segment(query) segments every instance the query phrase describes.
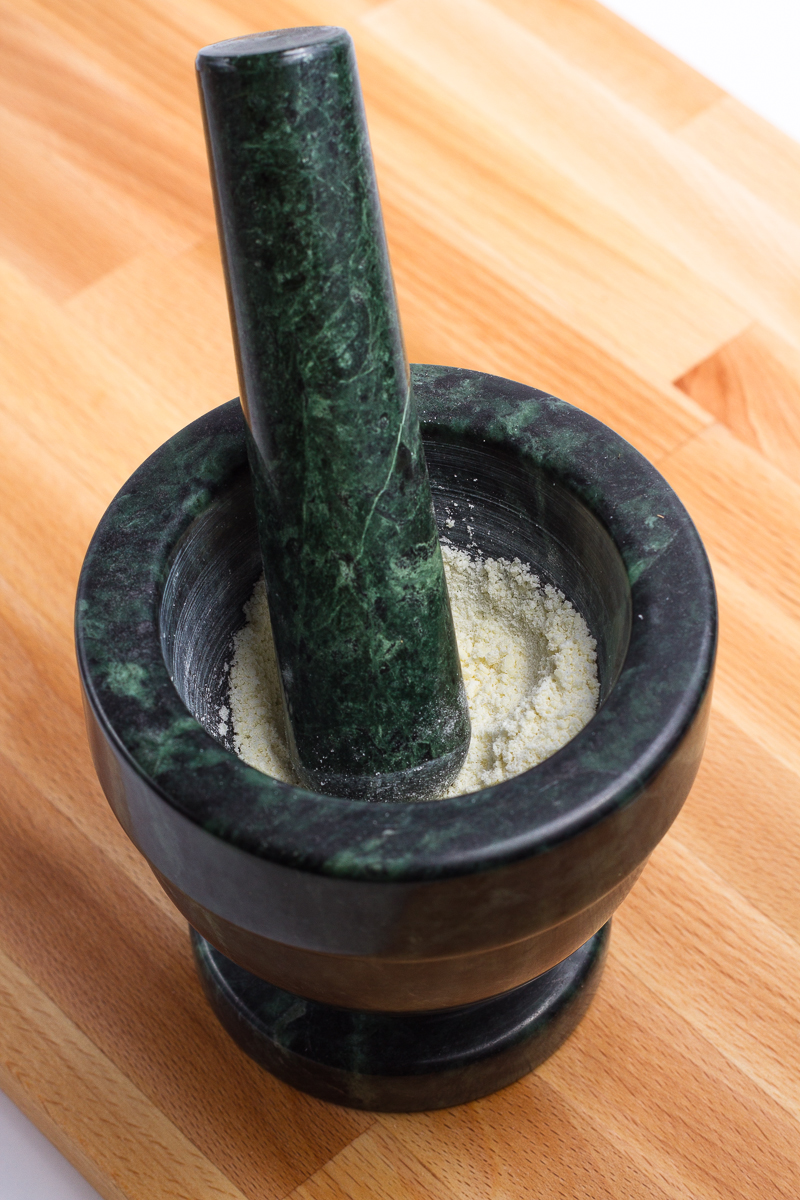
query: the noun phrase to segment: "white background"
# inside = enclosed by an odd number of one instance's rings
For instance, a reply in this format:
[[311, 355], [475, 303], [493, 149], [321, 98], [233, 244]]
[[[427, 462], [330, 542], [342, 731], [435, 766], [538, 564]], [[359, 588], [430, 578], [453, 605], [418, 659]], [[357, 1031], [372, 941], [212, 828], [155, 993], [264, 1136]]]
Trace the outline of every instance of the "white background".
[[602, 0], [607, 7], [663, 45], [783, 131], [800, 141], [800, 0]]
[[[800, 0], [606, 0], [606, 6], [656, 40], [785, 132], [800, 140]], [[100, 1200], [97, 1194], [1, 1092], [0, 1097], [0, 1200]]]

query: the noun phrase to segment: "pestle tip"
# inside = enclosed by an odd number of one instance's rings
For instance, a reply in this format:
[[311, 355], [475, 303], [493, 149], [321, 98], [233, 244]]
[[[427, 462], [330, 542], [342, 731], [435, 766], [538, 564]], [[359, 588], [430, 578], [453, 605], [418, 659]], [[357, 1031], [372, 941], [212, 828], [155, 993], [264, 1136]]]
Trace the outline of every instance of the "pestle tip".
[[335, 26], [311, 26], [276, 30], [241, 36], [211, 44], [203, 48], [197, 55], [196, 64], [198, 70], [207, 67], [222, 66], [224, 61], [256, 55], [272, 54], [290, 59], [312, 58], [322, 49], [334, 44], [351, 43], [351, 37], [345, 29]]

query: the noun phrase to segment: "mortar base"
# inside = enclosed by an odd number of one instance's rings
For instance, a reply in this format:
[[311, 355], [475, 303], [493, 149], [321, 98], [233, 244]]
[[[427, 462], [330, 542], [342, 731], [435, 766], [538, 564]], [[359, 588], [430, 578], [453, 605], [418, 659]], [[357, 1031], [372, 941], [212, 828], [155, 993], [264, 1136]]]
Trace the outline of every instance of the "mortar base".
[[211, 1006], [227, 1032], [250, 1057], [286, 1083], [327, 1101], [355, 1108], [379, 1111], [422, 1111], [466, 1103], [503, 1088], [534, 1069], [558, 1049], [581, 1021], [597, 989], [607, 950], [610, 921], [565, 960], [538, 977], [510, 991], [471, 1004], [433, 1011], [393, 1012], [361, 1011], [326, 1005], [279, 989], [233, 963], [193, 929], [191, 933], [197, 968]]

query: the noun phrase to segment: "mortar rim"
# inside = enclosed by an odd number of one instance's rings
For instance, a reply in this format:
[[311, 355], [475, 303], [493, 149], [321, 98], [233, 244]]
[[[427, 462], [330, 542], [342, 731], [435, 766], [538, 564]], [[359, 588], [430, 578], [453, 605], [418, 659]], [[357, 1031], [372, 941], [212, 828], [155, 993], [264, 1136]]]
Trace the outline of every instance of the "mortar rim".
[[[581, 410], [527, 385], [464, 369], [416, 365], [412, 370], [423, 430], [441, 430], [509, 445], [570, 488], [603, 524], [623, 556], [631, 583], [634, 618], [626, 660], [605, 705], [578, 736], [537, 768], [479, 792], [421, 804], [369, 804], [313, 794], [262, 775], [215, 741], [188, 712], [168, 676], [161, 652], [158, 614], [169, 553], [190, 522], [213, 501], [214, 488], [230, 469], [238, 435], [244, 457], [243, 422], [235, 400], [192, 423], [156, 450], [119, 491], [97, 528], [81, 573], [76, 611], [78, 657], [85, 693], [106, 738], [155, 796], [215, 836], [267, 861], [338, 878], [405, 881], [469, 874], [544, 853], [635, 801], [668, 761], [695, 718], [710, 686], [716, 643], [716, 605], [710, 567], [694, 525], [672, 489], [650, 463], [616, 433]], [[640, 733], [627, 756], [603, 754], [603, 731], [634, 711], [627, 690], [638, 679]], [[187, 770], [218, 798], [237, 793], [237, 812], [191, 797], [186, 786]], [[153, 525], [154, 498], [172, 514], [171, 524]], [[140, 546], [131, 595], [129, 562], [131, 538]], [[666, 657], [653, 638], [658, 627], [671, 630]], [[116, 596], [116, 621], [103, 616], [103, 597]], [[473, 836], [489, 812], [495, 835]], [[108, 657], [109, 643], [131, 652], [125, 660]], [[655, 680], [641, 680], [644, 663], [656, 663]], [[579, 798], [568, 803], [563, 792], [571, 785]], [[148, 557], [141, 547], [160, 548]]]

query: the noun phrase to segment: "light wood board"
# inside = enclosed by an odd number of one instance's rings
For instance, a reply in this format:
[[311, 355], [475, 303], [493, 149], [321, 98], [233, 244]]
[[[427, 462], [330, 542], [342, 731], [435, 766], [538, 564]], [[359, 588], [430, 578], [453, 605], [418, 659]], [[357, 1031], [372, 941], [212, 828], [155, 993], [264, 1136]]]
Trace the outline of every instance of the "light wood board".
[[[0, 341], [3, 468], [0, 472], [0, 1084], [99, 1189], [113, 1200], [274, 1200], [600, 1198], [674, 1200], [800, 1195], [800, 324], [800, 148], [590, 0], [0, 0]], [[167, 436], [237, 392], [193, 71], [196, 49], [215, 40], [269, 27], [343, 23], [356, 40], [410, 359], [491, 370], [550, 390], [608, 422], [660, 467], [693, 514], [714, 562], [723, 628], [710, 742], [698, 781], [681, 816], [615, 918], [611, 958], [595, 1004], [574, 1037], [537, 1072], [495, 1096], [456, 1110], [396, 1117], [357, 1113], [316, 1102], [263, 1074], [227, 1040], [203, 1000], [192, 969], [186, 929], [111, 816], [94, 776], [84, 735], [72, 645], [72, 604], [81, 560], [94, 527], [118, 486]]]

